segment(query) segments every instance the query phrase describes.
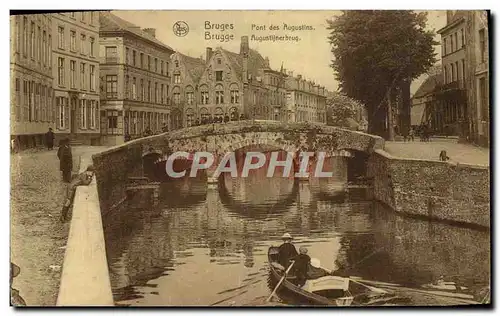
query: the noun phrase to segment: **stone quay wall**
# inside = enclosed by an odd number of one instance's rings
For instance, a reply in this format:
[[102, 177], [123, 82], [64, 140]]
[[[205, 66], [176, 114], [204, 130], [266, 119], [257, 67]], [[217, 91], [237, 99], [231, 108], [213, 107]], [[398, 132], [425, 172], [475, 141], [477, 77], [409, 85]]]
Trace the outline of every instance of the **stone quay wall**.
[[367, 177], [373, 177], [373, 192], [376, 199], [386, 204], [397, 212], [430, 218], [455, 222], [471, 224], [490, 228], [490, 171], [488, 167], [437, 161], [432, 161], [393, 157], [383, 150], [377, 150], [368, 158], [367, 169]]

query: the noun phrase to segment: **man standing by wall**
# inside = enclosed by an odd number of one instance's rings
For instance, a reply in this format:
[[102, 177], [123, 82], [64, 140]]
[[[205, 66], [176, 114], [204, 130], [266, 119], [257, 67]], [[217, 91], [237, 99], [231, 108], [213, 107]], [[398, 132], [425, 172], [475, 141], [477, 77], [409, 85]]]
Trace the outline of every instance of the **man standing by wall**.
[[67, 139], [61, 140], [57, 155], [60, 161], [60, 170], [62, 171], [63, 181], [69, 183], [71, 182], [71, 172], [73, 167], [72, 154], [71, 149], [69, 145], [69, 139], [65, 138]]
[[53, 149], [54, 141], [54, 134], [52, 128], [49, 128], [49, 130], [46, 134], [46, 143], [48, 150], [52, 150]]

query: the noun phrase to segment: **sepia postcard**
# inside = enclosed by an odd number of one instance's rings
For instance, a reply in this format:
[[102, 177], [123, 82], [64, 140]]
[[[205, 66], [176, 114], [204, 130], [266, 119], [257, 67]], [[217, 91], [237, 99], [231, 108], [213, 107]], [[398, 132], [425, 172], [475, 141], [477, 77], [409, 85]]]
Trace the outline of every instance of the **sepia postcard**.
[[153, 306], [157, 307], [288, 306], [491, 306], [490, 153], [490, 11], [349, 10], [345, 11], [10, 11], [10, 238], [10, 306]]

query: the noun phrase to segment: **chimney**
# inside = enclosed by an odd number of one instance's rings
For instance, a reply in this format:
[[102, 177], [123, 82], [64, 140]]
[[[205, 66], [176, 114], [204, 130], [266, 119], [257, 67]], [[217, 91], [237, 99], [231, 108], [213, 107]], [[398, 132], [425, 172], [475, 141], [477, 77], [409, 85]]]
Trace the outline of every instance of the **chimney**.
[[147, 33], [156, 38], [156, 29], [154, 28], [146, 28], [142, 30]]
[[243, 58], [243, 84], [248, 83], [248, 65], [249, 45], [249, 41], [248, 36], [242, 36], [241, 39], [240, 50], [240, 54]]
[[211, 47], [207, 47], [206, 50], [206, 63], [208, 63], [212, 56], [213, 52], [212, 48]]
[[455, 12], [454, 10], [446, 10], [446, 24], [450, 24], [452, 20], [453, 16]]
[[246, 53], [248, 56], [249, 50], [249, 40], [248, 36], [243, 36], [241, 37], [240, 50], [240, 55], [244, 55]]
[[300, 74], [296, 76], [298, 77], [297, 78], [300, 80], [302, 79], [302, 75]]
[[268, 57], [265, 57], [265, 64], [268, 68], [270, 66], [270, 62]]

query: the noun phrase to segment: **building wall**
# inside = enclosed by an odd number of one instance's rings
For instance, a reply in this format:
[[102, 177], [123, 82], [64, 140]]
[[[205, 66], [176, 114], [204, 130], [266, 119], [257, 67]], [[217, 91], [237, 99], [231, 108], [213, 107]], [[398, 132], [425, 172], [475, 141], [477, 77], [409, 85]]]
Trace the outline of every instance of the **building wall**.
[[398, 212], [405, 213], [412, 215], [490, 227], [490, 171], [487, 166], [456, 164], [447, 162], [412, 159], [395, 158], [382, 150], [377, 150], [370, 157], [368, 163], [368, 176], [373, 177], [374, 197]]
[[47, 132], [49, 127], [54, 127], [55, 117], [52, 83], [51, 45], [52, 31], [52, 18], [50, 14], [34, 14], [30, 15], [10, 16], [11, 35], [10, 45], [11, 111], [10, 119], [11, 125], [11, 138], [16, 140], [20, 148], [24, 148], [38, 145], [43, 142], [42, 134]]
[[[99, 57], [101, 64], [101, 72], [100, 76], [101, 86], [100, 90], [102, 105], [100, 116], [100, 120], [103, 142], [110, 145], [120, 144], [125, 141], [125, 137], [136, 138], [142, 136], [148, 127], [154, 133], [161, 131], [164, 124], [169, 122], [170, 108], [168, 101], [168, 89], [170, 82], [168, 67], [170, 60], [170, 52], [136, 36], [126, 35], [107, 34], [101, 31]], [[163, 94], [160, 93], [163, 84]], [[161, 65], [163, 61], [163, 72]]]
[[97, 12], [75, 12], [71, 13], [58, 13], [52, 14], [52, 66], [55, 109], [56, 120], [55, 131], [57, 138], [65, 137], [91, 144], [99, 143], [100, 132], [99, 119], [99, 62], [98, 58], [99, 44], [99, 18]]
[[472, 119], [475, 123], [476, 129], [474, 137], [477, 143], [485, 146], [489, 146], [489, 133], [490, 123], [489, 108], [490, 104], [489, 95], [489, 46], [488, 39], [489, 39], [487, 11], [473, 11], [472, 18], [472, 31], [470, 35], [473, 43], [472, 48], [475, 52], [472, 56], [474, 67], [473, 69], [474, 73], [474, 105], [472, 108]]
[[295, 122], [304, 122], [309, 121], [322, 123], [326, 123], [326, 92], [325, 88], [315, 84], [313, 82], [304, 80], [301, 75], [295, 76], [297, 77], [290, 76], [287, 81], [287, 88], [290, 95], [288, 99], [288, 107], [290, 110], [293, 106], [293, 114]]
[[[230, 67], [230, 63], [226, 55], [220, 49], [216, 49], [213, 53], [210, 59], [207, 63], [206, 68], [198, 83], [198, 93], [195, 93], [195, 99], [198, 103], [198, 113], [200, 120], [204, 117], [214, 117], [227, 115], [231, 118], [231, 113], [235, 113], [235, 117], [239, 118], [240, 114], [244, 112], [245, 100], [244, 96], [243, 83], [234, 70]], [[201, 92], [208, 91], [209, 98], [207, 104], [203, 104], [201, 97]], [[174, 82], [172, 85], [172, 97], [173, 99], [178, 88]], [[217, 82], [217, 71], [222, 71], [222, 80]], [[223, 100], [217, 100], [218, 91], [223, 92]], [[233, 90], [237, 98], [231, 98], [231, 91]], [[183, 95], [181, 92], [181, 102], [185, 102]], [[175, 70], [173, 70], [173, 76], [175, 76]]]

